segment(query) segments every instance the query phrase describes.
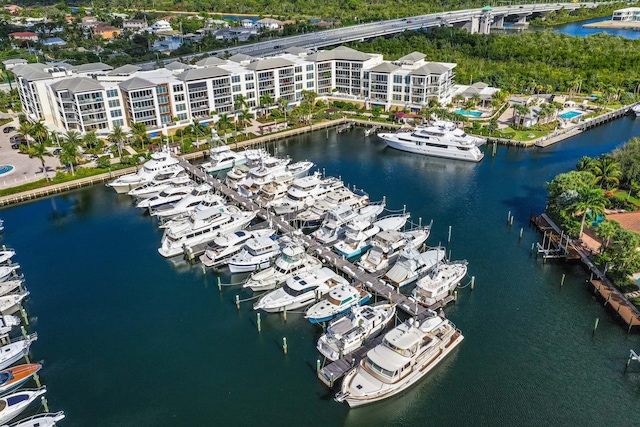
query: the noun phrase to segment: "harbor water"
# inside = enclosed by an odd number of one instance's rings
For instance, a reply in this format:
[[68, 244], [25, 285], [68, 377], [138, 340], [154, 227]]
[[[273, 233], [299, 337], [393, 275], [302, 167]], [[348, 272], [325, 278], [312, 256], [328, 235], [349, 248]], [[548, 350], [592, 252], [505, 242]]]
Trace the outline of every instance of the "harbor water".
[[636, 30], [628, 29], [602, 28], [584, 28], [583, 25], [593, 23], [605, 21], [609, 21], [611, 17], [607, 17], [603, 18], [596, 18], [583, 21], [568, 23], [552, 27], [553, 31], [573, 36], [584, 37], [595, 34], [602, 33], [634, 40], [640, 39], [640, 31]]
[[[221, 274], [222, 291], [217, 290], [218, 277], [178, 260], [164, 260], [157, 252], [162, 234], [152, 217], [134, 208], [131, 199], [100, 185], [1, 210], [6, 230], [0, 242], [16, 249], [31, 295], [26, 308], [40, 339], [32, 346], [32, 360], [43, 360], [42, 380], [47, 386], [50, 409], [67, 411], [62, 426], [164, 426], [263, 425], [346, 426], [573, 425], [637, 425], [640, 418], [640, 363], [623, 373], [630, 347], [640, 351], [640, 335], [627, 332], [588, 292], [582, 266], [537, 258], [529, 250], [540, 237], [528, 224], [529, 214], [543, 211], [545, 204], [544, 184], [557, 174], [572, 169], [581, 156], [599, 156], [640, 134], [640, 121], [627, 116], [546, 149], [499, 147], [494, 158], [488, 146], [484, 160], [478, 164], [424, 157], [388, 149], [376, 136], [364, 137], [362, 127], [341, 134], [319, 131], [278, 142], [268, 148], [296, 160], [312, 160], [329, 175], [341, 176], [345, 182], [366, 190], [374, 201], [386, 196], [389, 208], [401, 209], [405, 204], [414, 221], [434, 222], [429, 244], [447, 243], [448, 227], [452, 226], [451, 259], [468, 259], [470, 275], [476, 276], [475, 289], [459, 289], [457, 303], [446, 308], [445, 313], [462, 331], [466, 339], [440, 366], [405, 394], [380, 403], [353, 410], [332, 400], [333, 393], [316, 378], [316, 341], [322, 330], [296, 313], [262, 315], [262, 332], [258, 332], [251, 299], [236, 309], [234, 298], [249, 299], [252, 294], [229, 284], [240, 279]], [[282, 340], [287, 337], [288, 355], [283, 355]], [[512, 226], [507, 225], [508, 211], [516, 218]], [[597, 331], [591, 336], [596, 317], [600, 319]]]

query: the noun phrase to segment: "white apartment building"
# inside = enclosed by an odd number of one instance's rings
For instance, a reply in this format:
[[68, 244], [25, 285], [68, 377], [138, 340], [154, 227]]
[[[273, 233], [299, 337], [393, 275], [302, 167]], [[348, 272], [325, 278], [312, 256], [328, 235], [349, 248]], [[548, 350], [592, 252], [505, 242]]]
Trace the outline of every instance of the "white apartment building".
[[99, 63], [77, 66], [52, 66], [44, 64], [19, 64], [12, 70], [16, 77], [24, 112], [31, 121], [43, 120], [52, 130], [109, 133], [116, 125], [127, 129], [134, 123], [144, 123], [150, 131], [168, 131], [184, 126], [195, 119], [204, 122], [217, 119], [217, 114], [233, 114], [237, 112], [234, 100], [242, 95], [250, 112], [257, 113], [260, 108], [260, 99], [267, 94], [272, 100], [285, 99], [294, 107], [303, 99], [303, 91], [312, 91], [324, 98], [354, 101], [368, 107], [381, 105], [385, 109], [421, 109], [432, 98], [443, 104], [451, 102], [455, 64], [427, 62], [424, 54], [415, 52], [392, 62], [383, 60], [382, 55], [364, 53], [345, 47], [339, 47], [332, 50], [315, 52], [300, 48], [288, 49], [286, 53], [272, 57], [256, 58], [240, 54], [224, 59], [208, 57], [191, 66], [175, 61], [160, 69], [144, 71], [133, 64], [115, 68]]
[[635, 22], [640, 22], [640, 8], [636, 7], [631, 7], [629, 8], [620, 9], [614, 11], [612, 15], [612, 21]]

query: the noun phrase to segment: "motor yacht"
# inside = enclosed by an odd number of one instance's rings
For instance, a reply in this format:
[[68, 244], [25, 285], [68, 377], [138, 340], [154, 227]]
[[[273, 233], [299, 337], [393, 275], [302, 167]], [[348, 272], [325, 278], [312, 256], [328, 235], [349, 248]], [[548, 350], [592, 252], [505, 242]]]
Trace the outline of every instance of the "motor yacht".
[[373, 223], [369, 220], [358, 219], [349, 223], [342, 238], [332, 246], [334, 251], [346, 258], [355, 258], [368, 250], [371, 246], [371, 238], [381, 231], [388, 230], [399, 230], [404, 226], [410, 214], [403, 214], [401, 215], [391, 215], [382, 219], [378, 220]]
[[193, 182], [186, 171], [180, 166], [178, 165], [175, 167], [183, 170], [176, 175], [166, 178], [167, 174], [165, 173], [161, 173], [152, 181], [143, 185], [133, 189], [127, 193], [129, 195], [140, 201], [141, 200], [148, 199], [157, 195], [163, 191], [173, 186], [187, 185], [189, 183]]
[[10, 279], [17, 279], [18, 275], [17, 276], [17, 271], [20, 267], [20, 265], [16, 263], [15, 264], [5, 265], [1, 265], [0, 268], [0, 282], [2, 282], [6, 281]]
[[413, 290], [410, 298], [422, 305], [429, 307], [448, 296], [456, 287], [467, 274], [467, 260], [443, 263], [436, 267], [431, 274], [426, 275], [422, 277], [417, 281], [416, 286]]
[[452, 322], [439, 316], [431, 310], [425, 320], [409, 319], [386, 334], [381, 344], [368, 351], [366, 357], [345, 375], [340, 391], [334, 399], [339, 402], [346, 402], [351, 408], [379, 401], [403, 392], [423, 378], [430, 372], [455, 348], [463, 341], [464, 337]]
[[31, 334], [0, 347], [0, 370], [10, 366], [28, 354], [31, 344], [37, 340], [37, 334]]
[[257, 212], [242, 211], [238, 208], [234, 206], [220, 206], [192, 213], [188, 221], [181, 222], [165, 229], [161, 242], [161, 247], [157, 250], [163, 257], [172, 257], [183, 253], [185, 247], [189, 247], [209, 241], [222, 234], [242, 229], [248, 225], [251, 220], [255, 217]]
[[284, 243], [277, 239], [266, 236], [264, 237], [256, 237], [248, 240], [239, 252], [229, 258], [227, 263], [231, 273], [249, 272], [268, 267], [274, 258], [280, 254]]
[[29, 295], [28, 291], [18, 293], [5, 295], [0, 297], [0, 313], [5, 314], [11, 314], [19, 310], [20, 306], [19, 304]]
[[321, 174], [317, 173], [294, 180], [292, 185], [287, 192], [287, 196], [277, 201], [270, 205], [271, 210], [277, 215], [291, 214], [307, 208], [324, 197], [330, 192], [344, 185], [341, 180], [333, 177], [323, 178]]
[[274, 289], [289, 278], [304, 272], [311, 272], [321, 268], [322, 264], [319, 260], [311, 256], [306, 253], [304, 247], [296, 243], [292, 243], [283, 248], [281, 255], [277, 258], [273, 266], [254, 273], [250, 276], [243, 286], [256, 292]]
[[359, 220], [373, 222], [384, 209], [384, 205], [373, 204], [357, 209], [353, 209], [349, 204], [344, 204], [329, 210], [325, 216], [322, 224], [320, 228], [314, 231], [311, 235], [317, 242], [327, 245], [335, 242], [341, 238], [346, 231], [347, 226], [350, 222]]
[[19, 317], [12, 315], [0, 315], [0, 334], [2, 335], [7, 334], [15, 327], [20, 325], [21, 321]]
[[373, 305], [354, 306], [346, 316], [336, 319], [330, 322], [327, 328], [327, 332], [320, 337], [317, 343], [317, 350], [330, 361], [334, 361], [351, 353], [359, 348], [369, 340], [377, 336], [390, 322], [393, 318], [396, 312], [396, 308], [395, 304], [382, 303], [381, 304]]
[[0, 422], [4, 426], [6, 422], [10, 421], [27, 409], [27, 407], [39, 397], [46, 393], [46, 387], [41, 387], [37, 389], [24, 389], [2, 397], [0, 400]]
[[38, 414], [21, 420], [10, 427], [55, 427], [57, 422], [65, 418], [65, 414], [61, 411], [57, 413]]
[[369, 272], [373, 273], [384, 269], [388, 267], [390, 262], [395, 259], [403, 248], [419, 249], [426, 241], [430, 233], [430, 226], [429, 226], [410, 231], [405, 232], [394, 230], [388, 230], [382, 231], [374, 236], [371, 242], [371, 248], [358, 260], [357, 264]]
[[145, 208], [151, 211], [155, 210], [164, 205], [169, 205], [177, 202], [192, 193], [197, 184], [187, 177], [168, 186], [162, 191], [156, 195], [139, 201], [136, 205], [137, 208]]
[[396, 262], [385, 274], [382, 278], [397, 287], [401, 287], [412, 283], [418, 279], [418, 277], [429, 272], [446, 259], [445, 258], [446, 252], [445, 248], [439, 247], [421, 253], [417, 250], [412, 248], [406, 248], [401, 251]]
[[5, 248], [4, 250], [0, 250], [0, 264], [4, 264], [12, 258], [16, 254], [15, 250]]
[[428, 126], [417, 126], [413, 132], [379, 133], [378, 135], [389, 147], [400, 150], [429, 156], [477, 162], [481, 161], [484, 155], [477, 146], [484, 144], [486, 140], [466, 134], [463, 130], [458, 128], [456, 124], [451, 122], [438, 121]]
[[286, 172], [287, 166], [291, 160], [290, 158], [284, 158], [268, 157], [263, 159], [260, 165], [250, 169], [245, 179], [239, 182], [236, 189], [240, 194], [246, 197], [252, 197], [256, 195], [262, 186], [267, 184], [280, 175], [291, 176], [291, 174]]
[[150, 210], [150, 214], [159, 218], [160, 220], [165, 221], [170, 219], [180, 214], [193, 211], [207, 196], [214, 193], [213, 189], [210, 184], [205, 183], [195, 186], [188, 195], [175, 202], [160, 205]]
[[342, 205], [347, 205], [353, 209], [356, 210], [369, 204], [369, 199], [367, 194], [356, 189], [357, 192], [352, 191], [345, 187], [342, 187], [328, 193], [326, 197], [318, 201], [305, 210], [299, 212], [296, 216], [295, 221], [300, 228], [311, 228], [320, 226], [324, 220], [328, 212], [332, 209]]
[[308, 271], [300, 272], [293, 276], [287, 279], [285, 283], [282, 287], [272, 291], [261, 297], [252, 307], [256, 310], [263, 310], [267, 312], [280, 312], [285, 310], [292, 310], [307, 306], [333, 289], [344, 285], [348, 285], [348, 281], [327, 267], [323, 267], [312, 271]]
[[353, 307], [364, 304], [370, 300], [371, 294], [362, 288], [362, 286], [353, 286], [349, 284], [332, 289], [325, 298], [308, 308], [304, 316], [312, 323], [319, 323], [329, 321], [351, 310]]
[[227, 145], [221, 145], [211, 148], [209, 161], [204, 163], [199, 166], [203, 171], [210, 174], [214, 174], [221, 171], [235, 167], [237, 165], [245, 164], [247, 161], [247, 156], [243, 153], [238, 153], [234, 151]]
[[135, 173], [122, 176], [106, 184], [119, 193], [125, 193], [135, 188], [151, 181], [160, 173], [167, 169], [179, 164], [179, 160], [171, 155], [168, 151], [161, 151], [152, 154], [150, 160], [144, 163], [142, 167]]
[[208, 243], [204, 253], [199, 259], [207, 267], [213, 267], [227, 262], [230, 257], [238, 253], [244, 246], [246, 242], [253, 238], [263, 237], [268, 238], [276, 231], [272, 229], [263, 229], [254, 231], [246, 230], [240, 230], [224, 234], [217, 237], [212, 241]]

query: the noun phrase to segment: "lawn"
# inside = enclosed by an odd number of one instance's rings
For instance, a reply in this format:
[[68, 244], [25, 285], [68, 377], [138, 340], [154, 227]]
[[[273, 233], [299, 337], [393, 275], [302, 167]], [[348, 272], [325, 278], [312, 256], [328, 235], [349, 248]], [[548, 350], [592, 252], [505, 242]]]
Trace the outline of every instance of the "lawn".
[[614, 198], [623, 201], [627, 201], [634, 204], [638, 206], [640, 206], [640, 199], [636, 197], [632, 196], [629, 196], [627, 191], [621, 190], [619, 190], [614, 193]]
[[502, 135], [511, 135], [511, 139], [517, 141], [528, 141], [536, 139], [549, 134], [549, 132], [547, 131], [520, 130], [516, 130], [510, 127], [507, 127], [501, 130]]

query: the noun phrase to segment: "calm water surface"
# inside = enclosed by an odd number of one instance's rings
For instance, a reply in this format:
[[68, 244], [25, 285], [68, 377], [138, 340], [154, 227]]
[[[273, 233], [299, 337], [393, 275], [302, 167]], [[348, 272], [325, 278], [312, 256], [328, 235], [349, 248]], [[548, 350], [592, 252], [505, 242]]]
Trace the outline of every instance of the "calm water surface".
[[583, 37], [594, 34], [600, 33], [604, 33], [629, 39], [640, 39], [640, 31], [625, 29], [585, 28], [581, 27], [586, 24], [604, 21], [609, 21], [611, 17], [606, 17], [604, 18], [596, 18], [588, 20], [566, 24], [553, 27], [553, 31], [562, 33], [574, 36]]
[[[315, 342], [321, 331], [294, 313], [285, 321], [278, 315], [263, 315], [262, 333], [258, 334], [250, 301], [235, 310], [234, 296], [251, 297], [238, 287], [217, 288], [215, 275], [204, 275], [199, 267], [165, 260], [156, 252], [162, 235], [153, 220], [134, 208], [129, 198], [98, 186], [0, 211], [7, 227], [1, 242], [16, 248], [32, 295], [27, 307], [39, 339], [32, 348], [34, 360], [44, 360], [42, 379], [47, 384], [50, 408], [67, 412], [63, 426], [303, 425], [307, 426], [526, 425], [637, 425], [640, 419], [640, 365], [622, 374], [629, 348], [640, 350], [638, 334], [629, 335], [591, 296], [585, 286], [586, 275], [580, 266], [556, 262], [544, 264], [529, 253], [530, 245], [540, 237], [527, 225], [529, 214], [545, 207], [543, 184], [557, 174], [571, 169], [580, 157], [606, 153], [633, 136], [640, 136], [640, 119], [624, 118], [547, 149], [498, 148], [495, 158], [488, 156], [479, 164], [433, 159], [387, 149], [377, 138], [364, 138], [361, 128], [342, 134], [322, 131], [277, 143], [277, 154], [312, 160], [330, 175], [340, 175], [348, 183], [367, 190], [374, 201], [386, 194], [389, 207], [401, 208], [404, 203], [415, 219], [435, 220], [430, 244], [446, 241], [448, 226], [454, 227], [451, 248], [454, 259], [466, 258], [476, 279], [476, 290], [461, 289], [459, 301], [445, 311], [467, 337], [460, 347], [429, 376], [403, 396], [354, 411], [332, 400], [332, 394], [315, 376]], [[284, 357], [280, 342], [286, 335], [290, 353]], [[508, 210], [516, 216], [512, 227], [505, 226]], [[590, 333], [596, 318], [601, 319], [595, 338]], [[568, 274], [563, 289], [559, 285], [562, 274]], [[517, 238], [522, 226], [524, 239]]]

